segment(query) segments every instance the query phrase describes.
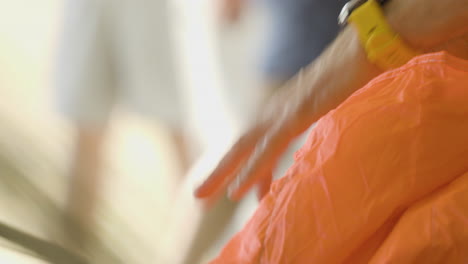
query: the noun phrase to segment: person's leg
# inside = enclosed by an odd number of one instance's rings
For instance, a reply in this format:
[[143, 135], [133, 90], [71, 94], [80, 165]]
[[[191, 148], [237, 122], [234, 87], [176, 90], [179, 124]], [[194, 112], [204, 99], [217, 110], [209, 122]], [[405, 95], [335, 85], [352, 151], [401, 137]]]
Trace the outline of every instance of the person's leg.
[[83, 249], [89, 237], [89, 233], [93, 228], [95, 208], [97, 204], [102, 177], [100, 170], [102, 163], [102, 155], [101, 155], [104, 138], [105, 129], [101, 128], [97, 129], [91, 129], [82, 127], [78, 127], [75, 142], [75, 147], [70, 174], [69, 194], [67, 202], [66, 223], [66, 234], [71, 247], [79, 249]]
[[67, 1], [64, 28], [61, 39], [57, 71], [57, 88], [60, 110], [72, 124], [75, 130], [71, 155], [71, 167], [68, 172], [69, 180], [69, 189], [63, 222], [63, 242], [73, 249], [82, 250], [88, 240], [90, 229], [94, 226], [93, 219], [101, 182], [100, 168], [102, 162], [101, 151], [107, 125], [115, 99], [117, 84], [115, 69], [114, 55], [110, 36], [111, 30], [107, 9], [98, 3], [83, 1]]

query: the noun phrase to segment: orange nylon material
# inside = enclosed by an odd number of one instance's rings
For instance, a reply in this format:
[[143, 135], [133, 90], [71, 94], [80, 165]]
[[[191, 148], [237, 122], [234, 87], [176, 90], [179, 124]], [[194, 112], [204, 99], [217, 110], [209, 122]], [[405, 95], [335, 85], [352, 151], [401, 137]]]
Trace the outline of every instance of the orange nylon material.
[[355, 93], [337, 108], [322, 118], [310, 135], [306, 144], [296, 155], [296, 161], [284, 177], [276, 181], [249, 222], [226, 246], [212, 264], [343, 263], [468, 263], [468, 62], [454, 57], [444, 52], [440, 52], [416, 57], [404, 66], [381, 75]]

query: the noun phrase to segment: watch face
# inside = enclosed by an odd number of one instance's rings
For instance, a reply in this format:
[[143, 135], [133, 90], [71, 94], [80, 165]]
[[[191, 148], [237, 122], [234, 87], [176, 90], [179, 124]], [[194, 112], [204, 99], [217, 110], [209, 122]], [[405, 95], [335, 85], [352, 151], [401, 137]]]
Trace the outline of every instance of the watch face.
[[347, 24], [347, 20], [350, 14], [357, 8], [367, 1], [368, 0], [352, 0], [348, 2], [347, 2], [342, 9], [339, 15], [338, 20], [339, 25], [343, 25], [342, 26]]
[[340, 13], [338, 17], [338, 23], [341, 27], [342, 26], [346, 25], [347, 18], [348, 18], [350, 14], [350, 10], [349, 6], [350, 4], [349, 2], [345, 4]]

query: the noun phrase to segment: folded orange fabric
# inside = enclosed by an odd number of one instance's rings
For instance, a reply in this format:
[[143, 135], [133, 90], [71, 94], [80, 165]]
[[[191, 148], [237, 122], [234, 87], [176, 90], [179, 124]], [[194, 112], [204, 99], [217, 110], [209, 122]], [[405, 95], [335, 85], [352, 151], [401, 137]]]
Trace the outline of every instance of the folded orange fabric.
[[283, 178], [276, 181], [249, 222], [227, 245], [212, 263], [227, 264], [260, 263], [264, 264], [293, 263], [468, 263], [468, 62], [454, 57], [444, 52], [421, 55], [400, 68], [381, 75], [373, 80], [320, 120], [302, 149], [296, 154], [296, 161]]

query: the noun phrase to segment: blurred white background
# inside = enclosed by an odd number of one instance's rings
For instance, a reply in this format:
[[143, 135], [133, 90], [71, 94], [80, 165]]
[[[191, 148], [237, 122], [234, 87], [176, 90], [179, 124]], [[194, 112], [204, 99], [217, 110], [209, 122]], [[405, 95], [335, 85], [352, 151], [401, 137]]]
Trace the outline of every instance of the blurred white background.
[[[55, 93], [52, 80], [56, 57], [58, 35], [61, 29], [63, 0], [0, 0], [0, 143], [0, 152], [20, 154], [14, 156], [30, 180], [36, 183], [59, 203], [64, 200], [64, 172], [68, 165], [72, 131], [68, 123], [56, 112]], [[255, 103], [255, 46], [258, 27], [263, 22], [259, 10], [250, 10], [238, 25], [230, 27], [217, 23], [216, 0], [173, 0], [172, 11], [172, 30], [176, 45], [178, 72], [184, 91], [185, 104], [188, 110], [191, 133], [196, 136], [205, 154], [205, 160], [215, 159], [220, 146], [227, 145], [245, 124], [244, 117], [252, 114]], [[167, 132], [164, 127], [118, 108], [122, 113], [112, 120], [113, 129], [107, 143], [105, 172], [107, 176], [106, 189], [99, 218], [102, 222], [104, 236], [119, 243], [113, 243], [114, 250], [122, 252], [129, 259], [129, 263], [173, 263], [175, 254], [181, 254], [182, 240], [169, 245], [164, 235], [184, 238], [184, 234], [170, 234], [167, 230], [169, 213], [174, 202], [175, 176], [178, 169], [174, 160], [172, 146], [167, 143]], [[46, 238], [49, 232], [37, 224], [33, 214], [24, 203], [11, 198], [0, 188], [0, 220], [26, 230]], [[22, 254], [16, 253], [0, 245], [0, 263], [41, 263]], [[226, 236], [230, 236], [246, 220], [256, 202], [249, 202], [242, 211]], [[181, 200], [186, 199], [187, 208], [197, 211], [189, 190]], [[44, 168], [43, 159], [53, 164], [53, 170]], [[186, 228], [190, 229], [191, 219], [186, 219]], [[197, 171], [210, 171], [208, 166]], [[203, 177], [203, 173], [196, 176]]]

